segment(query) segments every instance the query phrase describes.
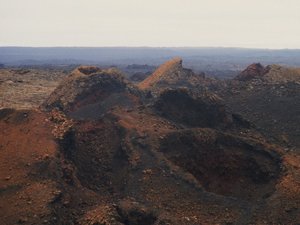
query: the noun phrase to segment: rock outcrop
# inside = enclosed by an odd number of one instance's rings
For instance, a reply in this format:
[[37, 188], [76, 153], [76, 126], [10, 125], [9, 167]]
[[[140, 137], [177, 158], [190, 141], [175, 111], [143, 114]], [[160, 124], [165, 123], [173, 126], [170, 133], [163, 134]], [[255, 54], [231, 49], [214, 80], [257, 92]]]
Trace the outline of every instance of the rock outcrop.
[[235, 79], [241, 81], [246, 81], [251, 80], [255, 78], [259, 78], [261, 77], [268, 72], [269, 69], [266, 67], [265, 67], [259, 63], [254, 63], [249, 66], [237, 76], [236, 77]]
[[244, 81], [250, 81], [254, 79], [259, 79], [262, 81], [269, 83], [277, 83], [296, 82], [300, 82], [300, 69], [298, 68], [288, 68], [283, 66], [277, 65], [269, 65], [265, 67], [260, 64], [261, 63], [256, 63], [249, 66], [237, 76], [236, 75], [235, 80]]
[[266, 67], [267, 72], [268, 71], [263, 77], [264, 80], [270, 83], [279, 83], [296, 82], [300, 83], [300, 69], [298, 68], [290, 68], [278, 65], [270, 65]]
[[101, 69], [97, 67], [82, 66], [74, 70], [54, 91], [43, 105], [46, 109], [50, 110], [54, 108], [58, 108], [67, 114], [75, 118], [80, 119], [88, 118], [92, 119], [96, 119], [100, 117], [114, 106], [132, 107], [136, 103], [139, 101], [137, 96], [138, 94], [138, 90], [128, 83], [122, 75], [121, 72], [113, 68], [105, 69]]
[[193, 71], [189, 69], [183, 68], [182, 63], [182, 58], [175, 58], [168, 61], [160, 66], [153, 74], [148, 77], [138, 85], [140, 89], [145, 90], [151, 90], [155, 92], [157, 89], [164, 88], [169, 87], [167, 88], [178, 87], [192, 87], [196, 85], [204, 79], [204, 74], [197, 75]]

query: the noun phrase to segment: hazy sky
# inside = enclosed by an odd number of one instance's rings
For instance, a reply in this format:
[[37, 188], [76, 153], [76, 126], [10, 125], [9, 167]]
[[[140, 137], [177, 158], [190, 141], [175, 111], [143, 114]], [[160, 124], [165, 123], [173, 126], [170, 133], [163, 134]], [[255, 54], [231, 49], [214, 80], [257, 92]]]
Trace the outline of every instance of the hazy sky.
[[300, 48], [300, 0], [160, 0], [0, 0], [0, 46], [140, 46], [217, 46], [275, 48]]

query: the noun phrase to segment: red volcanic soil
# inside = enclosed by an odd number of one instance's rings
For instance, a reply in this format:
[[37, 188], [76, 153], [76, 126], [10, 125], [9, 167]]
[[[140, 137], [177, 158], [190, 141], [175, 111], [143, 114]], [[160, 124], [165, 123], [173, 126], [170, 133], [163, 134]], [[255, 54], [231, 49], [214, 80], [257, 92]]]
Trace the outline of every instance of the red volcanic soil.
[[[1, 110], [1, 156], [1, 217], [5, 224], [27, 223], [32, 224], [96, 224], [217, 224], [232, 223], [249, 224], [276, 223], [280, 220], [292, 225], [298, 218], [298, 211], [300, 187], [298, 182], [300, 157], [296, 155], [283, 153], [278, 147], [252, 139], [243, 138], [209, 129], [180, 129], [174, 123], [142, 109], [129, 111], [119, 108], [103, 119], [96, 121], [73, 121], [71, 127], [65, 126], [68, 119], [55, 112], [48, 114], [37, 111], [27, 111]], [[64, 137], [57, 139], [51, 134], [60, 127], [69, 127], [62, 132]]]
[[139, 88], [144, 89], [150, 88], [150, 87], [156, 83], [161, 81], [165, 75], [171, 74], [181, 69], [182, 69], [182, 59], [178, 57], [170, 60], [166, 62], [157, 69], [154, 73], [139, 84]]
[[0, 111], [0, 147], [1, 151], [0, 174], [0, 196], [1, 206], [0, 215], [2, 224], [10, 224], [25, 223], [38, 224], [50, 219], [52, 212], [48, 205], [55, 196], [58, 190], [56, 182], [51, 179], [51, 174], [47, 174], [46, 167], [55, 165], [50, 165], [52, 160], [58, 152], [58, 146], [53, 137], [49, 128], [49, 123], [46, 116], [42, 112], [26, 110], [20, 111], [7, 109]]
[[[245, 126], [246, 122], [243, 117], [232, 114], [223, 101], [215, 94], [208, 91], [201, 95], [183, 89], [175, 90], [164, 90], [156, 97], [149, 96], [123, 79], [121, 75], [112, 70], [104, 70], [94, 67], [80, 67], [63, 81], [44, 104], [42, 110], [24, 110], [4, 109], [0, 110], [0, 170], [0, 217], [4, 224], [69, 224], [144, 225], [255, 224], [297, 224], [300, 220], [300, 157], [298, 151], [289, 151], [259, 132], [254, 125]], [[128, 101], [115, 96], [126, 96]]]
[[192, 70], [184, 68], [182, 64], [182, 58], [173, 58], [163, 64], [154, 71], [154, 73], [138, 84], [138, 87], [143, 90], [149, 90], [153, 92], [159, 92], [163, 88], [187, 87], [191, 88], [201, 84], [205, 82], [204, 74], [195, 74]]

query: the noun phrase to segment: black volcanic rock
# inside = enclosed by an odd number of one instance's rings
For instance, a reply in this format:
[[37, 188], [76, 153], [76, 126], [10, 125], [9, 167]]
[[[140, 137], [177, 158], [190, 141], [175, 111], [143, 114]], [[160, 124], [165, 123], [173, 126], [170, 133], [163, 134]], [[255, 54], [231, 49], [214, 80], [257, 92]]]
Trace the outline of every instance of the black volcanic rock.
[[160, 149], [169, 160], [193, 174], [196, 177], [206, 190], [226, 196], [233, 196], [246, 199], [256, 198], [260, 198], [265, 195], [274, 192], [276, 181], [279, 178], [281, 162], [280, 155], [275, 152], [269, 146], [251, 139], [246, 139], [233, 135], [206, 128], [197, 128], [193, 129], [185, 129], [170, 133], [162, 140]]
[[154, 105], [155, 108], [162, 116], [179, 123], [194, 127], [224, 127], [229, 126], [232, 122], [232, 118], [230, 114], [226, 112], [225, 106], [222, 102], [220, 98], [216, 95], [207, 91], [199, 93], [192, 92], [187, 89], [182, 88], [180, 89], [172, 89], [164, 90], [160, 95]]
[[138, 96], [138, 90], [128, 83], [122, 75], [121, 72], [113, 68], [107, 69], [102, 69], [95, 67], [81, 66], [73, 71], [54, 91], [46, 101], [43, 106], [49, 110], [57, 108], [74, 117], [79, 119], [84, 118], [96, 119], [111, 108], [115, 106], [132, 107], [135, 103], [139, 102]]

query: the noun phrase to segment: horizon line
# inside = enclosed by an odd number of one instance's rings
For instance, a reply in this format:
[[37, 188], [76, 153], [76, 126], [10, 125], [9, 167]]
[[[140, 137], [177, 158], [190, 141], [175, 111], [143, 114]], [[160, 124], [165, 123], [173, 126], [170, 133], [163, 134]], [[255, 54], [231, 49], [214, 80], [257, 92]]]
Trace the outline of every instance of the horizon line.
[[53, 46], [32, 46], [12, 45], [8, 45], [4, 46], [0, 45], [0, 48], [183, 48], [203, 48], [210, 49], [208, 48], [215, 49], [221, 48], [226, 49], [243, 49], [248, 50], [246, 49], [253, 50], [300, 50], [300, 48], [275, 48], [251, 47], [247, 47], [227, 46], [124, 46], [120, 45], [110, 46], [65, 46], [61, 45]]

